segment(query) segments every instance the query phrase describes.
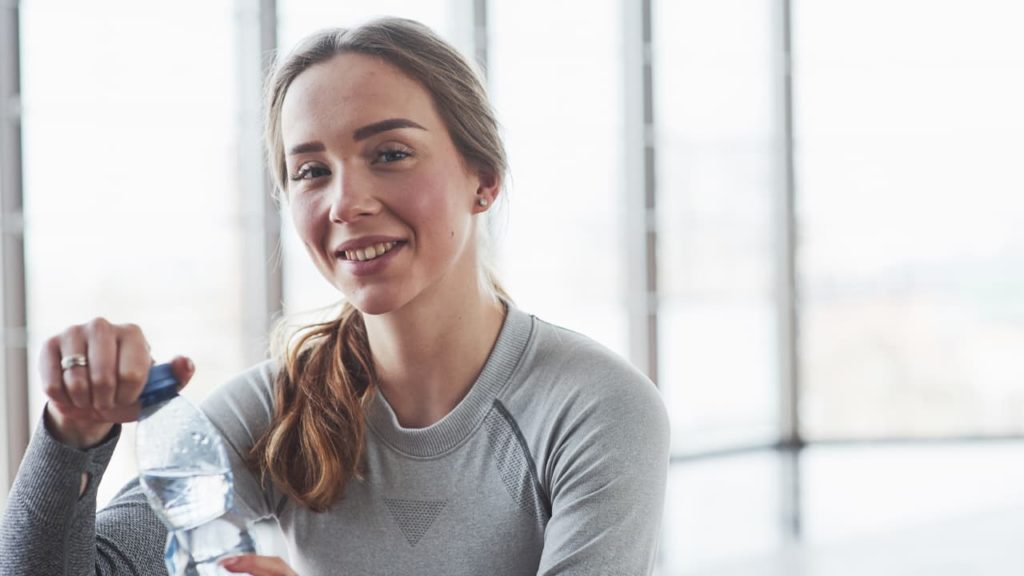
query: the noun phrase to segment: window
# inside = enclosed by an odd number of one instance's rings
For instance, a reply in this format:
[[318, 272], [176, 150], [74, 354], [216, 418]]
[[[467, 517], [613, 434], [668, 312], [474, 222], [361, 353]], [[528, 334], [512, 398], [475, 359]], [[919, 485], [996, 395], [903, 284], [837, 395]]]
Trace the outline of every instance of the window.
[[[182, 353], [194, 357], [198, 373], [185, 394], [197, 398], [242, 369], [241, 249], [235, 166], [235, 99], [231, 4], [193, 0], [153, 5], [113, 0], [89, 3], [41, 0], [22, 4], [26, 264], [32, 381], [32, 425], [37, 423], [43, 401], [36, 361], [43, 340], [69, 326], [101, 315], [116, 323], [133, 322], [144, 328], [158, 362]], [[128, 426], [102, 487], [101, 505], [134, 473], [133, 437]]]
[[507, 181], [505, 229], [498, 237], [499, 267], [503, 281], [518, 305], [548, 321], [586, 334], [626, 357], [628, 350], [626, 306], [623, 296], [624, 258], [620, 211], [622, 138], [621, 67], [622, 58], [619, 48], [618, 2], [608, 0], [579, 4], [530, 1], [489, 3], [489, 78], [491, 97], [498, 111], [509, 156], [511, 178]]
[[673, 453], [683, 453], [741, 445], [773, 443], [778, 435], [779, 370], [775, 294], [775, 206], [779, 194], [780, 132], [774, 3], [766, 0], [731, 0], [723, 2], [654, 1], [653, 56], [654, 69], [659, 293], [659, 382], [672, 417]]
[[1024, 39], [1013, 24], [1024, 18], [1024, 7], [1012, 2], [842, 1], [795, 3], [797, 176], [801, 235], [801, 330], [805, 433], [810, 438], [1021, 434], [1024, 430], [1024, 364], [1019, 360], [1024, 344], [1024, 290], [1023, 175], [1018, 168], [1024, 145]]
[[667, 576], [698, 574], [761, 574], [766, 570], [742, 571], [720, 570], [742, 559], [770, 554], [785, 542], [786, 536], [782, 520], [785, 509], [783, 476], [788, 456], [774, 451], [758, 451], [749, 453], [683, 463], [670, 467], [664, 519], [662, 524], [661, 573]]

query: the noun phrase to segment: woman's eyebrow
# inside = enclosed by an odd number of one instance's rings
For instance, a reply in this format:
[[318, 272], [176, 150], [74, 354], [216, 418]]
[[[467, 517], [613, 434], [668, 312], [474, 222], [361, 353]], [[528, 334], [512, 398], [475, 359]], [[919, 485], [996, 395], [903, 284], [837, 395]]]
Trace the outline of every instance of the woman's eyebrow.
[[355, 141], [359, 141], [379, 133], [391, 130], [405, 128], [414, 128], [422, 130], [427, 129], [409, 119], [401, 118], [391, 118], [367, 125], [355, 130], [353, 137]]
[[[376, 134], [395, 129], [410, 128], [414, 128], [426, 131], [427, 129], [415, 122], [411, 120], [403, 118], [393, 118], [384, 120], [367, 125], [355, 130], [353, 137], [355, 141], [363, 140]], [[288, 155], [295, 155], [313, 152], [323, 152], [325, 148], [324, 144], [319, 141], [312, 141], [304, 143], [298, 144], [288, 150]]]
[[325, 147], [323, 143], [318, 141], [313, 141], [296, 145], [289, 150], [288, 155], [295, 155], [313, 152], [321, 152], [325, 150]]

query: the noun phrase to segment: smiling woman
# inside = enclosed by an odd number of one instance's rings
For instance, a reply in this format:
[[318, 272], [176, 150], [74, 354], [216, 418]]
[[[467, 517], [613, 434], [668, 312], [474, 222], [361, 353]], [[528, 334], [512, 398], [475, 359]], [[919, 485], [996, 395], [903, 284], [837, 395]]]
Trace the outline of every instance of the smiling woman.
[[[504, 163], [502, 149], [491, 150], [487, 161], [475, 166], [463, 161], [427, 91], [396, 67], [364, 54], [349, 53], [318, 63], [296, 77], [289, 85], [286, 98], [278, 99], [284, 148], [290, 151], [285, 161], [286, 179], [279, 182], [290, 205], [297, 232], [319, 271], [358, 308], [371, 314], [401, 307], [427, 288], [437, 285], [437, 294], [463, 301], [462, 286], [478, 292], [475, 282], [479, 260], [475, 250], [474, 214], [485, 212], [476, 199], [489, 203], [497, 196]], [[367, 260], [362, 249], [391, 243], [394, 247], [379, 259]], [[345, 251], [362, 253], [358, 259], [344, 258]], [[437, 301], [436, 305], [447, 309], [452, 302]]]
[[[339, 567], [352, 574], [646, 574], [653, 570], [668, 464], [668, 426], [664, 406], [652, 383], [622, 359], [586, 337], [544, 322], [517, 308], [488, 270], [485, 217], [500, 197], [506, 170], [504, 149], [484, 89], [464, 58], [425, 27], [408, 20], [382, 19], [354, 29], [327, 30], [310, 37], [279, 63], [268, 85], [266, 133], [269, 163], [300, 239], [316, 268], [347, 302], [334, 319], [299, 330], [268, 360], [217, 389], [203, 407], [230, 447], [238, 513], [252, 520], [275, 519], [287, 541], [292, 566], [277, 558], [252, 555], [224, 562], [227, 571], [261, 574], [335, 574]], [[166, 534], [134, 483], [94, 517], [95, 488], [78, 479], [101, 474], [121, 431], [112, 415], [130, 413], [148, 366], [148, 353], [117, 363], [119, 350], [142, 350], [146, 339], [137, 325], [113, 326], [101, 319], [51, 337], [41, 360], [48, 399], [45, 421], [25, 457], [0, 534], [0, 568], [21, 573], [158, 573]], [[61, 369], [62, 357], [88, 353], [88, 366], [73, 373]], [[194, 369], [186, 359], [176, 360], [177, 374], [188, 381]], [[113, 395], [115, 407], [95, 403]]]

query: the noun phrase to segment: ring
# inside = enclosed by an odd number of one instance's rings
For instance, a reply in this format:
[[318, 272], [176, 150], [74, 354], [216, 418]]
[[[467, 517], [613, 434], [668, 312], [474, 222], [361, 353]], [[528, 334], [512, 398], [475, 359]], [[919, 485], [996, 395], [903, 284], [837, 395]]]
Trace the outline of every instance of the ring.
[[60, 363], [63, 372], [74, 367], [80, 366], [84, 367], [88, 365], [87, 357], [83, 354], [74, 354], [63, 357]]

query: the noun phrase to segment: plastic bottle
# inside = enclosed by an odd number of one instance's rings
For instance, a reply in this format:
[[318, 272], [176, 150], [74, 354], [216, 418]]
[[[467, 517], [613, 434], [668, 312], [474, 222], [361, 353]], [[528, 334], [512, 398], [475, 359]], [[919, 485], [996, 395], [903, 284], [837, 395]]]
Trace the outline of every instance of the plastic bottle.
[[137, 453], [141, 485], [150, 505], [169, 530], [165, 551], [165, 562], [170, 576], [209, 576], [230, 574], [216, 563], [225, 556], [254, 552], [253, 542], [244, 522], [233, 513], [233, 477], [222, 438], [204, 414], [177, 393], [179, 381], [173, 375], [170, 364], [152, 366], [140, 400], [142, 410], [136, 431]]

